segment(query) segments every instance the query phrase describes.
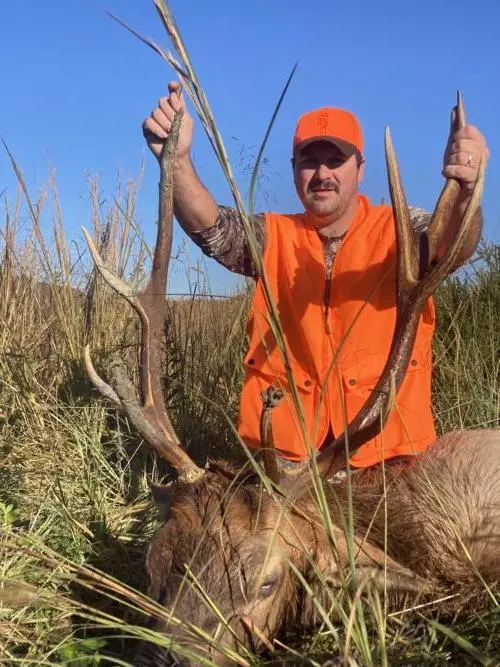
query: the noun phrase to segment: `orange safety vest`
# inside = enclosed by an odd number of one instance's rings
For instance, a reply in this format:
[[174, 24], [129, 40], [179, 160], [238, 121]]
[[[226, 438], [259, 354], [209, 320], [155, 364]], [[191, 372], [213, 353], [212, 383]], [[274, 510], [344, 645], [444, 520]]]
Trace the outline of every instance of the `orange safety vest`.
[[[359, 195], [359, 204], [355, 217], [339, 247], [334, 261], [327, 308], [325, 299], [326, 273], [322, 242], [308, 214], [284, 215], [266, 214], [266, 243], [263, 261], [270, 288], [280, 316], [291, 368], [301, 401], [310, 444], [318, 448], [324, 443], [330, 425], [335, 435], [339, 435], [358, 412], [375, 386], [388, 356], [396, 317], [395, 230], [392, 209], [386, 205], [372, 206], [366, 197]], [[275, 445], [283, 457], [297, 461], [307, 458], [307, 449], [286, 376], [285, 366], [270, 327], [262, 283], [258, 279], [248, 320], [249, 348], [244, 360], [246, 374], [240, 404], [239, 433], [250, 448], [260, 448], [259, 424], [262, 407], [261, 392], [271, 384], [284, 390], [285, 396], [271, 414]], [[362, 446], [350, 459], [354, 466], [365, 467], [395, 456], [413, 454], [427, 449], [436, 438], [431, 405], [432, 340], [435, 322], [434, 303], [429, 299], [420, 320], [409, 368], [398, 393], [395, 405], [382, 434]]]

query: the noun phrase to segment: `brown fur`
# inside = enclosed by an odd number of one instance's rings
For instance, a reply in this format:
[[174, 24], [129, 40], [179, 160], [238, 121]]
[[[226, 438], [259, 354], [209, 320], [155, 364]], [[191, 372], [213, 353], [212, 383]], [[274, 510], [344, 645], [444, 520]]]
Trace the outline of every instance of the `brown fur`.
[[[218, 607], [222, 616], [228, 619], [237, 639], [219, 626], [218, 643], [234, 645], [237, 641], [258, 645], [279, 635], [285, 627], [310, 625], [317, 620], [316, 608], [291, 568], [291, 562], [314, 590], [323, 592], [321, 599], [331, 607], [332, 592], [339, 596], [349, 579], [347, 542], [342, 528], [347, 506], [347, 482], [325, 483], [336, 546], [333, 550], [311, 487], [293, 490], [289, 497], [280, 499], [264, 491], [256, 476], [242, 476], [226, 464], [218, 463], [195, 485], [170, 488], [168, 518], [150, 545], [147, 564], [151, 585], [150, 594], [173, 612], [181, 623], [157, 623], [156, 627], [174, 636], [177, 641], [216, 656], [217, 665], [226, 660], [205, 641], [195, 640], [185, 628], [188, 622], [215, 636], [219, 620], [199, 591], [201, 587]], [[449, 433], [411, 464], [404, 459], [352, 475], [353, 508], [358, 548], [356, 556], [357, 583], [406, 594], [435, 595], [454, 592], [470, 595], [484, 592], [484, 582], [492, 586], [500, 580], [500, 431], [487, 430]], [[168, 664], [168, 659], [155, 657], [154, 663], [139, 657], [137, 664]], [[197, 581], [195, 586], [189, 585], [186, 564]], [[331, 591], [324, 591], [324, 579], [330, 583]], [[387, 491], [384, 502], [383, 489], [384, 475]], [[387, 539], [387, 556], [382, 550]]]

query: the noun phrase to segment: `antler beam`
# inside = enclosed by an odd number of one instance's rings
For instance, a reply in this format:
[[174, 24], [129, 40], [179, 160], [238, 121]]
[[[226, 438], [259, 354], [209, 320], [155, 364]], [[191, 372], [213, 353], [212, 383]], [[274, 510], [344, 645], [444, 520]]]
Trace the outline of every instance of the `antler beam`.
[[115, 354], [108, 361], [108, 370], [111, 386], [99, 377], [92, 364], [88, 347], [85, 351], [84, 360], [87, 372], [95, 387], [105, 396], [121, 406], [135, 427], [152, 447], [177, 470], [180, 480], [186, 483], [195, 482], [204, 475], [204, 470], [196, 465], [182, 448], [166, 411], [162, 388], [162, 348], [164, 325], [166, 314], [166, 287], [172, 239], [173, 197], [172, 187], [173, 173], [173, 163], [182, 117], [182, 109], [176, 115], [160, 159], [159, 207], [157, 236], [150, 279], [143, 291], [138, 294], [106, 265], [89, 234], [83, 230], [96, 267], [107, 284], [130, 303], [138, 314], [141, 322], [141, 347], [139, 377], [141, 403], [137, 398], [135, 390], [127, 375], [124, 362]]

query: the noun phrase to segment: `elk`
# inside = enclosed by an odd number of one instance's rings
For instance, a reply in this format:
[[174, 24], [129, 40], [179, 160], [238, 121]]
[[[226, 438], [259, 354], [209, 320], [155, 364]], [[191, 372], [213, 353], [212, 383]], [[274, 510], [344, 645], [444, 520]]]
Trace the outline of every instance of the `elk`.
[[[419, 246], [411, 224], [390, 135], [386, 132], [386, 159], [397, 234], [397, 320], [389, 357], [377, 387], [345, 432], [316, 456], [316, 477], [308, 469], [293, 478], [280, 478], [272, 455], [263, 459], [268, 476], [259, 475], [255, 461], [242, 470], [225, 461], [212, 461], [206, 470], [197, 466], [182, 448], [165, 408], [161, 384], [162, 339], [166, 304], [166, 282], [172, 239], [172, 164], [181, 116], [179, 111], [163, 151], [160, 167], [158, 231], [150, 281], [138, 296], [105, 265], [90, 237], [86, 236], [96, 267], [104, 279], [135, 308], [141, 320], [140, 401], [119, 357], [113, 356], [107, 365], [109, 384], [97, 375], [86, 348], [85, 365], [93, 384], [106, 396], [122, 408], [143, 438], [177, 471], [176, 482], [152, 490], [162, 512], [162, 524], [149, 546], [146, 565], [150, 581], [149, 595], [168, 611], [150, 618], [149, 627], [171, 637], [180, 655], [187, 656], [182, 664], [197, 664], [193, 654], [199, 652], [218, 664], [232, 664], [231, 651], [269, 646], [285, 627], [306, 627], [317, 621], [317, 612], [308, 589], [330, 600], [353, 585], [387, 592], [391, 595], [424, 595], [439, 592], [479, 595], [500, 580], [500, 430], [473, 430], [447, 433], [405, 470], [389, 466], [371, 485], [339, 478], [334, 474], [346, 467], [347, 455], [377, 433], [408, 367], [421, 308], [440, 282], [454, 267], [459, 253], [468, 240], [472, 222], [478, 210], [484, 177], [483, 165], [459, 232], [436, 261], [446, 218], [458, 195], [458, 182], [447, 180], [435, 209], [428, 232], [428, 269], [419, 270]], [[171, 650], [143, 642], [133, 662], [138, 665], [173, 665]], [[318, 501], [317, 479], [323, 491], [331, 524], [328, 528]], [[354, 520], [351, 540], [345, 527], [345, 513], [351, 501]], [[262, 438], [272, 440], [268, 422], [263, 418]], [[459, 99], [459, 122], [464, 122], [463, 106]]]

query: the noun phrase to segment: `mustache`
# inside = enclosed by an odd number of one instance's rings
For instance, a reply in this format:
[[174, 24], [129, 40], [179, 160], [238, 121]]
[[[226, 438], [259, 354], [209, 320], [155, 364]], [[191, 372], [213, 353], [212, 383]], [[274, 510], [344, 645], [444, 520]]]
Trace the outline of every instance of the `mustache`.
[[310, 183], [309, 188], [312, 191], [333, 191], [337, 193], [339, 192], [339, 187], [338, 183], [332, 180], [326, 181], [317, 181]]

